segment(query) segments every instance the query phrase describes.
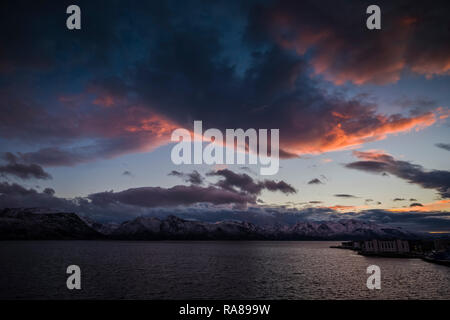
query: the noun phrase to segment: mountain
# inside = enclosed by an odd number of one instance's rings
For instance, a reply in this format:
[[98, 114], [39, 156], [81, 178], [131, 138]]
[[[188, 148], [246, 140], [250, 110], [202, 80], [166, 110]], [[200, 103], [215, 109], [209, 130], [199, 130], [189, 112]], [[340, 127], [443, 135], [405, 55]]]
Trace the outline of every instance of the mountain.
[[279, 235], [284, 238], [299, 240], [306, 239], [329, 240], [343, 240], [348, 239], [352, 240], [375, 239], [385, 239], [396, 238], [411, 239], [418, 238], [420, 235], [398, 228], [388, 227], [370, 222], [353, 219], [344, 219], [336, 221], [306, 222], [298, 222], [293, 226], [288, 228], [282, 229]]
[[0, 210], [0, 240], [61, 240], [92, 239], [99, 239], [105, 237], [87, 225], [79, 216], [74, 213], [45, 213], [41, 210], [29, 209], [7, 209]]
[[420, 237], [416, 234], [397, 228], [393, 228], [357, 220], [346, 220], [319, 222], [299, 222], [292, 226], [282, 225], [270, 227], [261, 227], [247, 222], [229, 221], [223, 221], [211, 223], [184, 220], [174, 216], [170, 216], [163, 220], [152, 217], [141, 217], [123, 223], [109, 235], [113, 238], [118, 239], [151, 240], [157, 239], [210, 240], [339, 240], [386, 239], [393, 238], [414, 239]]
[[152, 217], [139, 217], [133, 220], [123, 223], [109, 235], [113, 238], [120, 239], [150, 240], [159, 239], [201, 240], [261, 240], [265, 239], [264, 230], [252, 224], [246, 222], [224, 221], [213, 223], [183, 220], [175, 216], [169, 216], [163, 220]]
[[298, 222], [292, 226], [288, 225], [259, 226], [248, 222], [236, 221], [222, 221], [213, 223], [187, 220], [172, 216], [162, 219], [151, 217], [141, 217], [119, 224], [102, 224], [85, 217], [81, 217], [74, 213], [50, 213], [42, 210], [30, 209], [2, 209], [0, 213], [0, 240], [22, 240], [67, 239], [109, 239], [132, 240], [351, 240], [399, 238], [406, 239], [415, 239], [421, 236], [398, 228], [389, 227], [359, 220], [347, 220], [312, 222]]

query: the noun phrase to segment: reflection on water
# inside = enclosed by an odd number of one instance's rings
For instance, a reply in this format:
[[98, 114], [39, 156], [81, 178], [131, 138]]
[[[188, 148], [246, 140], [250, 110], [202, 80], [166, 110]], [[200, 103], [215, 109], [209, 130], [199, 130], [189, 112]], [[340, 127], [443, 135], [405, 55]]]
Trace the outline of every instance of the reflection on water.
[[[328, 248], [335, 242], [134, 242], [106, 241], [69, 241], [13, 242], [0, 242], [0, 299], [43, 299], [195, 299], [450, 299], [450, 268], [432, 264], [416, 259], [373, 258], [360, 256], [351, 251]], [[66, 267], [72, 264], [80, 265], [82, 272], [82, 291], [69, 291], [66, 287]], [[381, 290], [368, 290], [366, 286], [366, 267], [373, 263], [381, 267]]]

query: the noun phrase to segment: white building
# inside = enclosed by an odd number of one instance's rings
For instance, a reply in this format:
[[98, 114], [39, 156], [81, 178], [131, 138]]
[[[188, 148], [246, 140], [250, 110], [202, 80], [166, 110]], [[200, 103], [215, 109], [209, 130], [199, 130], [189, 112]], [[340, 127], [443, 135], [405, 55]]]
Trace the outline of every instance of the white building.
[[363, 252], [372, 253], [407, 253], [410, 251], [409, 242], [405, 240], [370, 240], [361, 242], [361, 248]]

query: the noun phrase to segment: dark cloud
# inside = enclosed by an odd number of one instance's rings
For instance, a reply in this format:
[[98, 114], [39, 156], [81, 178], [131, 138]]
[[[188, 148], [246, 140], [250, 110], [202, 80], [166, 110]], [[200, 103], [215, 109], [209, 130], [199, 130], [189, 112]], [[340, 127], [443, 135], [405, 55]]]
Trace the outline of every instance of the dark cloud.
[[[126, 107], [119, 111], [112, 112], [123, 114], [111, 116], [107, 121], [109, 110], [102, 114], [82, 115], [71, 115], [78, 121], [72, 125], [82, 130], [66, 137], [64, 143], [65, 144], [86, 138], [90, 138], [94, 141], [83, 146], [63, 147], [46, 147], [32, 152], [20, 153], [20, 157], [27, 162], [33, 162], [45, 166], [71, 166], [96, 160], [113, 158], [124, 154], [150, 151], [159, 146], [168, 142], [170, 134], [175, 127], [172, 123], [144, 109], [138, 110], [132, 107]], [[67, 124], [64, 119], [56, 119], [48, 122], [55, 123], [54, 129], [68, 133], [64, 127], [58, 128], [60, 123]], [[35, 137], [43, 137], [34, 133], [32, 127], [26, 131]], [[80, 118], [84, 116], [91, 117], [84, 122]], [[61, 138], [55, 131], [55, 136]], [[34, 123], [40, 119], [33, 119]], [[40, 122], [41, 126], [47, 122]], [[110, 125], [115, 122], [115, 126]]]
[[127, 170], [123, 172], [122, 175], [128, 176], [132, 176], [132, 173], [129, 171]]
[[[172, 35], [168, 42], [171, 48], [164, 52], [158, 52], [150, 64], [140, 66], [136, 81], [138, 86], [136, 90], [142, 94], [142, 98], [161, 113], [188, 128], [192, 128], [192, 119], [202, 119], [205, 126], [222, 129], [229, 128], [284, 128], [280, 132], [281, 157], [293, 157], [302, 153], [322, 152], [341, 149], [345, 146], [381, 139], [384, 133], [400, 132], [414, 127], [419, 124], [429, 125], [434, 122], [434, 114], [428, 113], [412, 118], [398, 115], [392, 116], [384, 116], [377, 113], [375, 104], [360, 98], [346, 99], [338, 95], [326, 95], [309, 76], [307, 64], [302, 58], [271, 44], [255, 47], [251, 62], [242, 76], [238, 76], [235, 70], [224, 61], [214, 58], [221, 53], [220, 37], [209, 31], [204, 34], [205, 39], [192, 38], [192, 33], [180, 32]], [[233, 114], [240, 114], [237, 119]], [[185, 66], [184, 61], [190, 61]], [[168, 48], [166, 42], [164, 48]]]
[[11, 183], [5, 182], [0, 182], [0, 193], [2, 196], [5, 195], [21, 195], [21, 196], [33, 194], [37, 194], [37, 192], [33, 189], [27, 189], [20, 185], [15, 183], [9, 184]]
[[410, 207], [423, 207], [423, 204], [419, 203], [414, 203], [410, 204]]
[[[70, 32], [65, 27], [65, 3], [57, 1], [29, 5], [26, 1], [9, 2], [1, 13], [0, 35], [9, 42], [7, 47], [0, 54], [1, 83], [6, 85], [0, 92], [0, 135], [13, 141], [39, 143], [40, 149], [24, 154], [24, 158], [43, 166], [66, 166], [133, 153], [148, 151], [168, 142], [172, 130], [180, 126], [191, 128], [193, 119], [202, 119], [205, 126], [219, 128], [283, 128], [280, 133], [280, 157], [291, 158], [302, 154], [337, 150], [386, 137], [391, 134], [431, 125], [437, 117], [430, 111], [411, 116], [378, 113], [376, 104], [361, 96], [351, 98], [323, 90], [319, 78], [311, 77], [311, 67], [324, 60], [323, 74], [330, 79], [347, 78], [352, 81], [379, 82], [397, 77], [400, 55], [414, 72], [428, 75], [439, 74], [446, 57], [447, 41], [438, 41], [446, 31], [436, 22], [446, 23], [441, 12], [430, 11], [434, 4], [420, 2], [418, 13], [423, 16], [416, 28], [418, 42], [413, 46], [420, 55], [397, 51], [399, 46], [391, 46], [392, 41], [403, 44], [401, 35], [392, 37], [373, 33], [368, 38], [366, 28], [354, 28], [355, 23], [364, 25], [358, 12], [366, 12], [363, 4], [340, 3], [341, 10], [323, 12], [323, 8], [336, 6], [335, 2], [326, 2], [320, 7], [309, 2], [283, 1], [263, 4], [227, 2], [184, 2], [137, 1], [127, 4], [117, 1], [82, 1], [78, 3], [83, 9], [83, 28], [78, 32]], [[399, 4], [384, 3], [394, 18], [402, 18], [413, 9], [403, 3]], [[298, 48], [289, 44], [297, 38], [307, 41], [308, 54], [299, 54]], [[384, 18], [385, 30], [388, 34], [398, 26], [389, 17]], [[280, 20], [286, 22], [286, 37], [279, 39]], [[429, 43], [425, 31], [432, 31], [434, 41]], [[431, 60], [437, 65], [423, 67]], [[82, 48], [81, 52], [74, 52], [73, 48]]]
[[411, 183], [420, 185], [424, 188], [437, 190], [444, 199], [450, 197], [450, 171], [440, 170], [431, 170], [427, 171], [421, 166], [406, 161], [396, 160], [390, 155], [382, 153], [372, 152], [362, 152], [354, 151], [353, 154], [363, 160], [347, 164], [347, 168], [376, 173], [387, 172]]
[[[264, 8], [255, 17], [255, 33], [265, 27], [268, 34], [284, 48], [294, 50], [299, 56], [312, 55], [311, 62], [316, 73], [337, 84], [342, 84], [348, 81], [359, 85], [369, 83], [383, 84], [397, 82], [405, 70], [411, 71], [429, 78], [436, 75], [449, 75], [450, 45], [447, 40], [450, 23], [447, 17], [448, 11], [442, 9], [447, 7], [445, 0], [429, 2], [404, 0], [398, 1], [377, 1], [382, 11], [382, 32], [370, 32], [365, 28], [366, 8], [372, 3], [365, 1], [322, 1], [320, 6], [311, 1], [281, 0]], [[330, 8], [340, 8], [331, 13]], [[392, 46], [393, 41], [399, 45]]]
[[354, 195], [346, 194], [345, 194], [336, 194], [333, 196], [343, 198], [359, 198], [355, 196]]
[[31, 188], [26, 188], [16, 183], [0, 182], [0, 208], [11, 207], [32, 207], [55, 208], [63, 209], [70, 211], [71, 206], [68, 206], [67, 200], [60, 198], [54, 197], [55, 191], [50, 188], [46, 188], [43, 192], [39, 192]]
[[323, 182], [317, 178], [315, 178], [311, 180], [307, 183], [311, 185], [312, 184], [323, 184]]
[[206, 187], [194, 186], [196, 185], [186, 186], [179, 185], [171, 188], [151, 187], [134, 188], [119, 192], [102, 192], [89, 195], [88, 198], [96, 205], [105, 205], [113, 203], [119, 203], [143, 207], [163, 207], [168, 206], [191, 205], [197, 203], [209, 203], [217, 205], [226, 204], [246, 205], [249, 203], [256, 203], [256, 196], [246, 193], [239, 193], [212, 186]]
[[48, 195], [53, 196], [55, 194], [55, 190], [52, 188], [45, 188], [43, 191], [43, 193]]
[[441, 143], [437, 143], [439, 144], [436, 144], [436, 146], [445, 150], [450, 151], [450, 144]]
[[170, 176], [174, 176], [182, 178], [184, 181], [193, 185], [199, 185], [203, 184], [204, 180], [204, 178], [198, 171], [194, 170], [193, 172], [189, 173], [184, 173], [174, 170], [169, 173]]
[[278, 181], [278, 182], [271, 180], [265, 179], [267, 180], [261, 181], [258, 183], [263, 186], [263, 189], [266, 189], [270, 191], [279, 191], [285, 194], [293, 194], [297, 193], [297, 191], [293, 186], [289, 184], [284, 181]]
[[324, 202], [321, 201], [309, 201], [310, 204], [320, 204]]
[[404, 201], [407, 199], [401, 198], [394, 198], [393, 201], [395, 202], [400, 201]]
[[208, 176], [217, 176], [225, 178], [220, 180], [214, 185], [221, 187], [226, 190], [236, 191], [236, 188], [243, 192], [254, 195], [258, 195], [265, 189], [271, 191], [279, 191], [285, 194], [292, 194], [297, 192], [295, 188], [283, 181], [278, 182], [271, 180], [258, 181], [254, 179], [248, 175], [244, 173], [240, 174], [227, 169], [220, 170], [214, 171], [207, 173]]
[[386, 224], [412, 230], [423, 231], [450, 231], [450, 216], [448, 212], [414, 212], [413, 208], [411, 212], [393, 212], [377, 209], [370, 210], [367, 210], [351, 214], [352, 217], [377, 223]]
[[185, 174], [181, 172], [175, 170], [171, 171], [168, 175], [170, 176], [183, 177], [184, 177]]
[[419, 200], [412, 198], [410, 198], [409, 201], [413, 202], [417, 202]]
[[11, 153], [8, 152], [3, 155], [3, 159], [7, 162], [5, 165], [0, 165], [0, 175], [9, 175], [17, 177], [23, 179], [50, 179], [52, 178], [50, 174], [44, 171], [42, 167], [36, 164], [32, 163], [21, 163], [19, 157]]

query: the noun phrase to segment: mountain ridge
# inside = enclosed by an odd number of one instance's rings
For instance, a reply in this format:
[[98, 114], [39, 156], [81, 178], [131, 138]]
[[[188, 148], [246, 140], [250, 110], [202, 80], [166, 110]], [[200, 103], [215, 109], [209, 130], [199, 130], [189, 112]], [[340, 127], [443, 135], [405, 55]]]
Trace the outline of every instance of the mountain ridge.
[[94, 229], [90, 227], [75, 213], [57, 212], [37, 212], [32, 209], [11, 209], [7, 208], [0, 211], [0, 240], [81, 240], [100, 239], [104, 236]]
[[398, 238], [407, 239], [416, 239], [421, 237], [419, 234], [398, 228], [386, 226], [354, 219], [345, 219], [334, 221], [300, 221], [291, 226], [287, 225], [259, 226], [250, 222], [226, 220], [217, 222], [206, 222], [187, 220], [171, 215], [164, 219], [143, 216], [118, 224], [102, 224], [75, 213], [53, 212], [35, 208], [27, 209], [0, 209], [0, 240], [71, 240], [109, 239], [118, 240], [345, 240], [390, 239]]

